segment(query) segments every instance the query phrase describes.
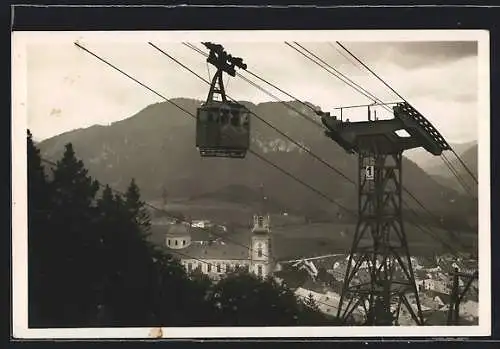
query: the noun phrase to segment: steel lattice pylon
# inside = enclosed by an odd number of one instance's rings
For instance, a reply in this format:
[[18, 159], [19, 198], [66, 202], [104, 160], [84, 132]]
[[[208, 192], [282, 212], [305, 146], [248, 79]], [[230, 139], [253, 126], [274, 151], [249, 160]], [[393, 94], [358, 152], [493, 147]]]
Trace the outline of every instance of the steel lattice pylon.
[[[371, 117], [370, 107], [368, 105], [368, 121], [351, 122], [342, 120], [342, 110], [340, 110], [340, 120], [335, 116], [319, 111], [322, 122], [327, 129], [324, 134], [350, 153], [357, 153], [359, 180], [358, 222], [350, 253], [341, 297], [338, 309], [338, 317], [347, 321], [356, 310], [364, 309], [366, 325], [389, 325], [398, 324], [401, 306], [406, 308], [416, 324], [423, 325], [423, 318], [402, 217], [402, 155], [405, 150], [422, 147], [432, 154], [437, 156], [451, 147], [426, 118], [406, 102], [400, 102], [393, 106], [394, 118], [381, 120]], [[407, 136], [401, 136], [397, 133], [402, 130], [406, 131]], [[412, 294], [415, 299], [408, 299]]]
[[[359, 199], [358, 208], [359, 218], [348, 262], [344, 283], [344, 287], [339, 306], [339, 317], [347, 320], [356, 309], [363, 308], [367, 325], [388, 325], [397, 324], [401, 305], [405, 306], [417, 324], [423, 324], [422, 314], [402, 218], [402, 196], [401, 173], [402, 152], [387, 154], [363, 151], [358, 154], [359, 164]], [[412, 307], [408, 299], [408, 294], [413, 294], [416, 302], [416, 310]]]

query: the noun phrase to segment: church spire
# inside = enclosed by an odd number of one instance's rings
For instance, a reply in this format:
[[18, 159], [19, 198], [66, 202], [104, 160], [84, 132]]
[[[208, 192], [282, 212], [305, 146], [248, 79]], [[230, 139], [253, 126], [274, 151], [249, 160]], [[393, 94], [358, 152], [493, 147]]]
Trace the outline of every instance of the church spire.
[[258, 234], [268, 234], [270, 231], [270, 218], [267, 210], [267, 206], [268, 198], [265, 194], [264, 190], [264, 186], [262, 183], [260, 186], [260, 202], [258, 206], [257, 212], [254, 216], [254, 224], [252, 232]]
[[264, 216], [268, 215], [268, 208], [267, 206], [268, 198], [265, 193], [264, 186], [264, 184], [261, 184], [260, 187], [260, 203], [258, 213], [259, 216]]
[[266, 277], [273, 273], [273, 252], [270, 223], [270, 217], [267, 206], [268, 198], [264, 190], [264, 185], [260, 184], [260, 201], [258, 204], [257, 214], [254, 215], [254, 219], [252, 231], [251, 243], [252, 247], [250, 251], [252, 268], [257, 276], [262, 277]]

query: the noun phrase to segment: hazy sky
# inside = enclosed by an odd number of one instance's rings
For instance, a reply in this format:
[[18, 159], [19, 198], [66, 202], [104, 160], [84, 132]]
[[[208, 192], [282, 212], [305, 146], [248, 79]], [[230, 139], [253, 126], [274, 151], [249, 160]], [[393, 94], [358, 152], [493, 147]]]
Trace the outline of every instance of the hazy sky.
[[[73, 40], [62, 41], [38, 40], [27, 45], [27, 98], [28, 126], [38, 141], [73, 129], [99, 124], [108, 124], [131, 116], [150, 104], [163, 100], [74, 45]], [[415, 107], [431, 121], [450, 142], [464, 142], [477, 139], [478, 63], [477, 42], [354, 42], [342, 41], [344, 45], [387, 81]], [[250, 70], [300, 99], [318, 105], [324, 110], [339, 106], [369, 103], [369, 100], [286, 45], [283, 41], [267, 42], [225, 42], [223, 35], [220, 40], [212, 40], [223, 45], [230, 54], [243, 58]], [[89, 49], [169, 98], [174, 97], [206, 98], [208, 85], [150, 46], [146, 39], [142, 42], [121, 40], [116, 42], [105, 42], [86, 40], [82, 43]], [[333, 38], [332, 42], [309, 42], [302, 40], [300, 44], [312, 51], [340, 71], [386, 102], [398, 101], [397, 97], [365, 70], [353, 64], [340, 54]], [[206, 78], [209, 74], [204, 57], [178, 42], [151, 41]], [[234, 99], [256, 102], [274, 100], [236, 76], [228, 81], [227, 92]], [[349, 115], [354, 120], [367, 115], [364, 109]], [[272, 93], [286, 100], [291, 99], [268, 86], [264, 86]], [[254, 80], [249, 74], [239, 71], [244, 75]], [[214, 68], [210, 66], [210, 74], [214, 74]], [[198, 47], [205, 48], [198, 42], [194, 42]]]

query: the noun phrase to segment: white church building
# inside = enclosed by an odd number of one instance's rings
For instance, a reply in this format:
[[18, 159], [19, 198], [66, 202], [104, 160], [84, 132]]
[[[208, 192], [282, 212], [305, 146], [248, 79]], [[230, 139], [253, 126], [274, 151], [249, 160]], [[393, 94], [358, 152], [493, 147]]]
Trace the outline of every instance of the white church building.
[[253, 225], [248, 241], [239, 241], [235, 243], [230, 235], [226, 238], [214, 239], [207, 241], [195, 241], [192, 237], [190, 224], [181, 223], [171, 224], [165, 237], [165, 244], [169, 253], [179, 258], [188, 273], [197, 269], [206, 274], [212, 279], [216, 280], [226, 273], [237, 270], [245, 270], [263, 278], [273, 274], [274, 269], [270, 221], [270, 215], [253, 215]]

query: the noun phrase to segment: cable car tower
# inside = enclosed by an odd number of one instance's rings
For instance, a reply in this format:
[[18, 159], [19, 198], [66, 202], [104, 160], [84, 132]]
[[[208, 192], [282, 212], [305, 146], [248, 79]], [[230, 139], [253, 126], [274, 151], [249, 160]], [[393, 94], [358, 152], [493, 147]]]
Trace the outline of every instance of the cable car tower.
[[[207, 62], [218, 68], [212, 79], [208, 96], [206, 102], [197, 110], [196, 145], [202, 157], [217, 157], [244, 158], [249, 147], [250, 129], [249, 111], [242, 105], [228, 100], [225, 90], [223, 79], [224, 72], [233, 77], [236, 75], [236, 67], [246, 70], [247, 65], [243, 63], [242, 58], [232, 56], [225, 51], [222, 45], [207, 42], [202, 43], [210, 51]], [[214, 99], [217, 94], [221, 100]]]
[[[422, 147], [432, 154], [438, 156], [445, 150], [449, 150], [450, 146], [430, 122], [407, 102], [394, 103], [393, 110], [394, 118], [387, 120], [379, 120], [371, 117], [370, 106], [368, 106], [368, 121], [352, 122], [340, 120], [328, 113], [318, 112], [326, 129], [325, 134], [350, 153], [357, 153], [359, 174], [358, 179], [358, 221], [350, 253], [338, 310], [338, 317], [346, 322], [357, 309], [365, 314], [366, 325], [377, 326], [397, 325], [402, 304], [417, 325], [423, 325], [424, 321], [403, 222], [402, 211], [402, 155], [405, 150]], [[409, 136], [403, 137], [397, 135], [398, 130], [405, 130]]]

